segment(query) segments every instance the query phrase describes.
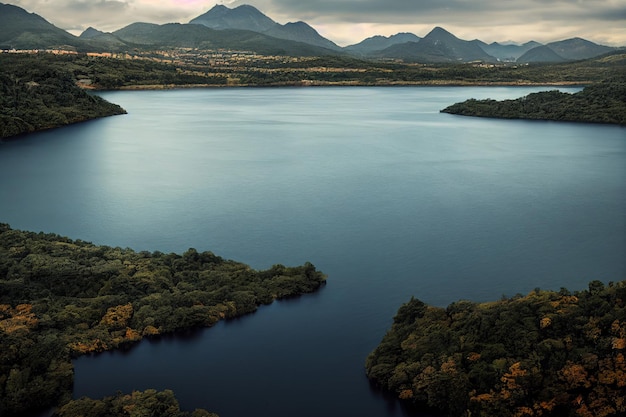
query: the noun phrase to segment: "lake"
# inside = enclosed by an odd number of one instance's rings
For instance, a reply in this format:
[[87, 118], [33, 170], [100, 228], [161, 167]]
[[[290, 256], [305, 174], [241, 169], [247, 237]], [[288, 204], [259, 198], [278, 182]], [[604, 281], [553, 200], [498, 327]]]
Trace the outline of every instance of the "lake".
[[580, 290], [591, 280], [614, 281], [626, 279], [626, 129], [614, 126], [469, 118], [439, 113], [447, 105], [470, 98], [516, 98], [546, 87], [417, 87], [350, 88], [208, 89], [101, 93], [103, 97], [124, 107], [130, 114], [102, 119], [0, 143], [0, 220], [20, 229], [50, 232], [97, 243], [143, 250], [181, 253], [191, 246], [264, 269], [276, 263], [295, 265], [310, 261], [328, 275], [328, 285], [317, 293], [263, 307], [255, 314], [188, 335], [141, 343], [130, 350], [76, 359], [75, 396], [99, 397], [140, 388], [172, 389], [185, 409], [205, 408], [226, 417], [255, 416], [410, 416], [410, 412], [369, 385], [364, 373], [364, 359], [385, 334], [398, 307], [412, 296], [439, 307], [460, 299], [483, 301], [530, 292], [535, 288]]

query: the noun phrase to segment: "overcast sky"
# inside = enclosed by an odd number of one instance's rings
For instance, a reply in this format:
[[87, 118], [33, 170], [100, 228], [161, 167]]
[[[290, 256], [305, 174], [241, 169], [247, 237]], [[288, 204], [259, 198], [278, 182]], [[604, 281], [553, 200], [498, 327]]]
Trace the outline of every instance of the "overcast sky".
[[167, 23], [174, 22], [185, 23], [208, 10], [216, 4], [222, 4], [231, 8], [244, 4], [253, 5], [274, 20], [281, 24], [301, 20], [308, 23], [324, 36], [342, 46], [353, 44], [373, 35], [390, 35], [400, 32], [411, 32], [423, 38], [435, 25], [443, 27], [460, 38], [468, 40], [480, 39], [486, 42], [507, 41], [525, 42], [535, 40], [543, 43], [575, 37], [580, 37], [602, 44], [614, 46], [626, 46], [626, 0], [247, 0], [153, 0], [2, 0], [38, 14], [57, 26], [76, 34], [90, 26], [103, 31], [114, 31], [134, 22]]

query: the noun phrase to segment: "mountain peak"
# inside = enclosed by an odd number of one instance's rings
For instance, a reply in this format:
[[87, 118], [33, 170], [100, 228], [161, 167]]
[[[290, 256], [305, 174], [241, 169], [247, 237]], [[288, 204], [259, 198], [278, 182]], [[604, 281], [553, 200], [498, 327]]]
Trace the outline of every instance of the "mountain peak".
[[230, 8], [230, 13], [233, 14], [237, 14], [257, 16], [261, 16], [264, 18], [270, 19], [266, 15], [261, 12], [260, 10], [253, 6], [245, 4], [244, 4], [231, 9]]
[[396, 34], [388, 37], [387, 39], [391, 41], [396, 43], [413, 42], [418, 42], [421, 38], [414, 34], [409, 32], [400, 32]]
[[301, 42], [334, 50], [339, 50], [340, 48], [331, 41], [321, 36], [315, 29], [305, 22], [301, 21], [291, 22], [284, 25], [276, 24], [269, 30], [263, 33], [274, 37]]
[[516, 62], [524, 63], [533, 62], [541, 62], [545, 63], [552, 62], [552, 63], [559, 62], [563, 62], [567, 60], [558, 54], [552, 49], [546, 45], [540, 45], [529, 50], [518, 58]]
[[[78, 46], [83, 42], [73, 35], [55, 26], [42, 17], [34, 13], [31, 13], [18, 6], [0, 3], [0, 41], [4, 45], [19, 49], [30, 49], [55, 47], [61, 45], [67, 45]], [[23, 36], [26, 32], [28, 36]]]
[[206, 13], [205, 14], [219, 15], [223, 15], [228, 13], [231, 9], [225, 6], [220, 4], [216, 4]]
[[494, 61], [495, 59], [484, 51], [477, 42], [461, 40], [446, 30], [440, 27], [436, 27], [422, 39], [417, 42], [410, 41], [405, 43], [393, 45], [377, 54], [383, 57], [390, 58], [397, 58], [402, 59], [408, 62], [459, 62], [482, 61]]
[[302, 21], [292, 22], [282, 25], [276, 22], [251, 5], [244, 4], [233, 9], [230, 9], [224, 6], [219, 7], [215, 6], [206, 13], [190, 21], [190, 23], [203, 25], [213, 29], [232, 29], [247, 30], [260, 33], [277, 38], [282, 39], [306, 43], [311, 45], [318, 46], [333, 50], [341, 49], [331, 41], [321, 36], [313, 27]]
[[15, 5], [7, 4], [0, 3], [0, 22], [4, 23], [5, 19], [7, 22], [17, 19], [26, 21], [30, 23], [37, 22], [52, 25], [42, 17], [34, 13], [31, 13], [20, 7]]
[[241, 5], [236, 7], [231, 10], [238, 10], [251, 12], [255, 12], [262, 13], [260, 10], [253, 6], [248, 4], [243, 4]]
[[81, 33], [79, 37], [82, 38], [91, 38], [99, 36], [106, 34], [105, 33], [94, 28], [90, 26]]
[[572, 38], [550, 43], [546, 45], [560, 56], [566, 59], [571, 60], [587, 59], [596, 56], [612, 51], [613, 48], [596, 44], [593, 42], [578, 37]]
[[357, 54], [366, 55], [379, 52], [394, 45], [410, 42], [417, 42], [421, 39], [412, 33], [406, 32], [402, 32], [389, 36], [376, 35], [365, 39], [359, 43], [345, 47], [350, 51]]
[[424, 38], [425, 39], [429, 39], [433, 38], [440, 39], [444, 38], [449, 39], [458, 39], [458, 38], [448, 31], [443, 28], [439, 26], [437, 26], [430, 31]]
[[244, 5], [231, 9], [222, 5], [216, 5], [207, 12], [191, 20], [189, 23], [203, 25], [213, 29], [234, 29], [249, 30], [259, 32], [264, 32], [278, 24], [251, 5]]
[[290, 26], [299, 27], [309, 27], [310, 29], [310, 25], [302, 21], [298, 21], [294, 22], [289, 22], [284, 25], [285, 26]]

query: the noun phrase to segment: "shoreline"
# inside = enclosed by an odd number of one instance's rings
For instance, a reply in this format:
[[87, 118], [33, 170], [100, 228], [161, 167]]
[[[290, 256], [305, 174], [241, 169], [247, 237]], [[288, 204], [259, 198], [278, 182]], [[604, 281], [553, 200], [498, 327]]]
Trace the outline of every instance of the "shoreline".
[[123, 86], [116, 88], [99, 88], [95, 85], [88, 88], [80, 87], [93, 92], [112, 91], [139, 91], [162, 90], [205, 89], [246, 88], [270, 88], [293, 87], [385, 87], [492, 87], [583, 87], [593, 83], [591, 80], [579, 81], [537, 82], [504, 81], [500, 82], [496, 81], [464, 81], [444, 80], [440, 81], [398, 82], [365, 83], [356, 81], [324, 82], [304, 80], [300, 82], [284, 83], [280, 82], [267, 84], [231, 84], [227, 85], [207, 84], [149, 84], [143, 85], [139, 84]]
[[[356, 81], [326, 82], [309, 81], [286, 83], [262, 84], [234, 84], [226, 85], [204, 84], [162, 84], [130, 85], [117, 88], [102, 89], [93, 85], [85, 86], [77, 82], [76, 86], [85, 91], [94, 94], [101, 92], [128, 91], [154, 91], [177, 90], [204, 89], [262, 88], [299, 88], [368, 87], [386, 88], [401, 87], [509, 87], [583, 87], [594, 82], [588, 81], [584, 83], [568, 81], [539, 83], [535, 82], [505, 82], [473, 81], [457, 81], [447, 80], [441, 81], [397, 82], [375, 83], [364, 83]], [[25, 131], [9, 136], [0, 136], [0, 143], [21, 139], [30, 134], [82, 123], [101, 118], [126, 114], [125, 110], [123, 112], [82, 119], [54, 126], [49, 126], [29, 131]]]

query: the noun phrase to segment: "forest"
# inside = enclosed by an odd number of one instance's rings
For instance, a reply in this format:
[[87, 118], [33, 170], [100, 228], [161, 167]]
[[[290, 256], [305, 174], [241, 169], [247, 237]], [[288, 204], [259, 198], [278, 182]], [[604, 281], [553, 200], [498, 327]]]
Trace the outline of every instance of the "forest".
[[129, 394], [120, 394], [100, 399], [82, 398], [68, 402], [55, 411], [52, 417], [149, 417], [218, 417], [218, 415], [202, 409], [197, 409], [192, 412], [181, 411], [179, 404], [171, 390], [158, 391], [150, 389], [145, 391], [135, 391]]
[[408, 403], [423, 409], [451, 416], [512, 417], [558, 416], [601, 417], [626, 416], [626, 281], [605, 284], [599, 281], [591, 281], [586, 290], [571, 292], [564, 288], [557, 292], [536, 289], [526, 296], [519, 295], [487, 303], [459, 301], [442, 308], [430, 306], [415, 298], [400, 307], [389, 330], [379, 345], [366, 359], [366, 372], [371, 381]]
[[51, 67], [30, 59], [23, 59], [5, 54], [0, 54], [0, 139], [21, 134], [48, 129], [101, 117], [122, 114], [126, 112], [120, 106], [110, 103], [99, 97], [88, 93], [76, 85], [76, 81], [72, 75], [64, 70]]
[[573, 94], [564, 93], [557, 90], [534, 93], [518, 99], [498, 101], [489, 99], [485, 100], [479, 100], [471, 99], [461, 103], [457, 103], [441, 110], [446, 113], [469, 116], [515, 119], [526, 119], [596, 123], [605, 123], [626, 125], [626, 72], [619, 77], [613, 77], [586, 87], [580, 92]]
[[[326, 276], [309, 263], [296, 267], [288, 267], [278, 264], [266, 270], [259, 271], [237, 262], [224, 259], [209, 252], [199, 252], [192, 248], [181, 254], [142, 251], [97, 245], [56, 235], [15, 230], [6, 224], [0, 224], [0, 360], [0, 414], [4, 417], [22, 415], [27, 412], [67, 403], [71, 398], [73, 379], [72, 357], [130, 346], [143, 338], [196, 328], [212, 326], [220, 320], [238, 317], [256, 311], [258, 307], [274, 300], [316, 291], [325, 283]], [[108, 399], [98, 406], [110, 410], [97, 415], [110, 415], [111, 407], [122, 407], [134, 403], [175, 403], [168, 393], [144, 393], [131, 400], [120, 397]], [[72, 403], [58, 411], [61, 416], [69, 417], [86, 403]]]

